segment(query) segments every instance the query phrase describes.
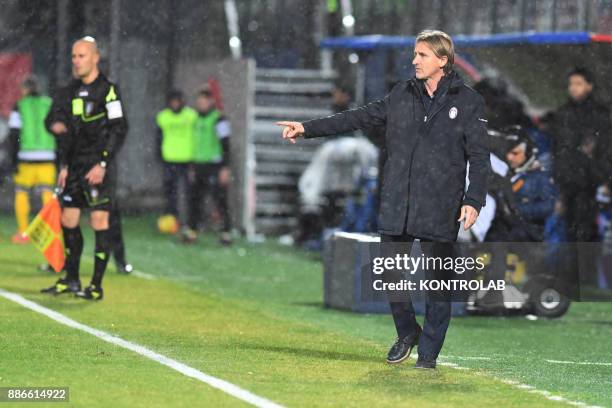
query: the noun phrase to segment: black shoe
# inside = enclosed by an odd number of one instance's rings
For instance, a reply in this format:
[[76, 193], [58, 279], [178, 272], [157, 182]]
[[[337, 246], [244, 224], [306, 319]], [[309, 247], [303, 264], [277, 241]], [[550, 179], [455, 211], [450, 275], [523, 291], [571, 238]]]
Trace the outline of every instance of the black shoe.
[[103, 298], [103, 290], [101, 287], [97, 287], [93, 285], [90, 285], [83, 290], [76, 293], [76, 296], [87, 300], [102, 300]]
[[416, 363], [415, 368], [420, 369], [435, 369], [436, 367], [436, 359], [426, 359], [419, 356]]
[[133, 267], [131, 264], [127, 263], [121, 263], [117, 262], [116, 265], [116, 271], [122, 274], [129, 274], [133, 271]]
[[65, 293], [78, 293], [81, 289], [81, 284], [79, 280], [69, 280], [66, 278], [62, 278], [57, 281], [54, 285], [48, 288], [41, 289], [41, 293], [46, 293], [54, 295], [57, 295]]
[[415, 333], [401, 338], [398, 337], [388, 353], [387, 359], [387, 363], [392, 364], [398, 364], [409, 358], [411, 351], [414, 346], [418, 344], [420, 336], [422, 331], [421, 327], [417, 324], [417, 329]]

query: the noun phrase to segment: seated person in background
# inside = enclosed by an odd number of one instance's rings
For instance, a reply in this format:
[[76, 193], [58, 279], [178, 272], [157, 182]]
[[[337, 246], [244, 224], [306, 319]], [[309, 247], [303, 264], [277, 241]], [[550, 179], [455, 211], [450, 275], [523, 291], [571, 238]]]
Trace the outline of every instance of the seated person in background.
[[537, 150], [533, 141], [524, 129], [519, 126], [510, 126], [501, 131], [505, 134], [506, 146], [506, 160], [511, 170], [505, 181], [498, 183], [500, 187], [494, 194], [499, 211], [487, 235], [486, 241], [511, 242], [521, 242], [542, 241], [546, 219], [553, 213], [557, 192], [550, 175], [542, 170], [536, 156]]
[[[501, 136], [505, 142], [499, 144], [500, 149], [506, 151], [505, 158], [510, 170], [506, 176], [495, 174], [488, 193], [495, 199], [496, 209], [495, 217], [485, 237], [485, 241], [503, 243], [540, 242], [544, 241], [544, 232], [547, 219], [554, 213], [557, 193], [550, 174], [542, 169], [536, 157], [538, 151], [528, 133], [521, 126], [511, 126], [500, 130]], [[487, 271], [489, 280], [505, 279], [506, 265], [506, 256], [513, 244], [492, 246], [491, 260]], [[494, 309], [503, 307], [504, 298], [501, 292], [491, 291], [477, 301], [479, 307]], [[522, 247], [519, 243], [516, 249], [520, 251]]]
[[536, 157], [537, 151], [531, 138], [519, 127], [514, 127], [506, 130], [508, 134], [507, 139], [509, 148], [506, 159], [514, 174], [511, 178], [512, 186], [518, 212], [526, 221], [537, 226], [541, 230], [549, 216], [553, 213], [556, 195], [556, 191], [551, 177], [548, 173], [543, 171]]

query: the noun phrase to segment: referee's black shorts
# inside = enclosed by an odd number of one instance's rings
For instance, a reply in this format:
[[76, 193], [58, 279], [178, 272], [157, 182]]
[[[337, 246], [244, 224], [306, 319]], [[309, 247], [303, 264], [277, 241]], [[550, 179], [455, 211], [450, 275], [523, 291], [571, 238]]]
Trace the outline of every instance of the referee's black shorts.
[[90, 185], [85, 177], [94, 165], [88, 164], [76, 164], [69, 167], [68, 174], [65, 187], [61, 195], [61, 203], [64, 208], [75, 208], [106, 211], [110, 211], [115, 202], [116, 171], [112, 164], [108, 165], [102, 184]]

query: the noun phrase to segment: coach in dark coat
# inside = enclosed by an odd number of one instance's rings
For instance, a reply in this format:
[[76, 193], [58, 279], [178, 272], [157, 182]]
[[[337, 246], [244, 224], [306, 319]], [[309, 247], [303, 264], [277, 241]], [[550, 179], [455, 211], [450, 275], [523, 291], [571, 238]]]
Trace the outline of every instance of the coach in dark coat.
[[[440, 81], [428, 113], [422, 101], [426, 97], [423, 82], [415, 78], [397, 84], [385, 98], [358, 109], [347, 111], [325, 118], [308, 121], [303, 124], [306, 138], [330, 135], [388, 123], [385, 139], [388, 156], [384, 170], [378, 226], [381, 234], [400, 235], [406, 232], [417, 237], [440, 241], [456, 241], [459, 225], [457, 221], [461, 205], [469, 205], [478, 212], [484, 204], [486, 193], [486, 182], [489, 166], [489, 154], [485, 124], [482, 120], [483, 101], [480, 95], [465, 85], [456, 73], [452, 71]], [[470, 163], [470, 185], [464, 196], [467, 159]]]
[[[386, 97], [360, 108], [305, 122], [278, 122], [284, 129], [283, 136], [294, 142], [300, 134], [307, 138], [337, 134], [375, 126], [386, 126], [385, 144], [388, 157], [384, 167], [378, 227], [383, 242], [430, 241], [434, 243], [434, 257], [438, 243], [447, 243], [456, 241], [460, 219], [464, 220], [466, 229], [472, 226], [485, 200], [490, 163], [483, 97], [466, 85], [452, 69], [454, 54], [452, 41], [448, 35], [438, 31], [426, 31], [417, 36], [414, 61], [416, 77], [396, 85]], [[444, 339], [450, 318], [450, 304], [446, 302], [428, 302], [423, 335], [414, 317], [414, 311], [410, 302], [392, 302], [391, 307], [399, 337], [389, 353], [388, 363], [397, 363], [407, 358], [413, 345], [419, 341], [419, 361], [422, 368], [433, 368]], [[469, 187], [465, 193], [466, 166], [469, 161]], [[438, 255], [445, 251], [438, 249]]]

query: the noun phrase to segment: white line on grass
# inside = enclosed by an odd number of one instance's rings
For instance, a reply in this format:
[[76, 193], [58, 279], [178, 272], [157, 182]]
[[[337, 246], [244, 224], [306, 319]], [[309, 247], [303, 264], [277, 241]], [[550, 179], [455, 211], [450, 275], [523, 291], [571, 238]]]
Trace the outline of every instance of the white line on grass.
[[256, 395], [233, 384], [224, 380], [208, 375], [198, 370], [163, 355], [157, 353], [145, 347], [83, 324], [71, 319], [60, 313], [42, 306], [19, 295], [0, 288], [0, 296], [12, 301], [31, 310], [46, 316], [60, 323], [75, 329], [85, 332], [101, 339], [107, 342], [132, 351], [181, 373], [182, 374], [205, 383], [230, 395], [257, 407], [268, 408], [282, 408], [282, 406], [264, 398]]
[[[491, 377], [494, 379], [517, 388], [528, 392], [542, 395], [548, 400], [560, 402], [583, 408], [601, 408], [603, 407], [589, 405], [581, 401], [573, 401], [561, 396], [554, 395], [548, 391], [536, 389], [534, 386], [523, 384], [517, 381], [495, 377]], [[484, 373], [468, 369], [470, 368], [460, 366], [455, 363], [442, 361], [437, 364], [454, 369], [463, 370], [470, 370], [471, 373], [477, 375], [482, 375], [490, 377]], [[447, 358], [450, 359], [461, 359], [466, 357], [448, 356], [441, 355], [439, 358], [443, 360]], [[491, 359], [487, 357], [476, 358], [482, 360]], [[417, 358], [413, 356], [412, 358]]]
[[574, 406], [585, 408], [601, 408], [603, 407], [589, 405], [583, 402], [579, 401], [573, 401], [561, 396], [554, 395], [548, 391], [536, 389], [535, 387], [517, 382], [518, 381], [504, 379], [500, 379], [500, 381], [513, 386], [517, 388], [525, 390], [530, 393], [539, 394], [550, 400], [554, 401], [563, 402], [568, 404]]
[[449, 359], [454, 360], [454, 359], [461, 360], [491, 360], [491, 358], [490, 357], [472, 356], [459, 356], [443, 355], [445, 356], [440, 356], [445, 359]]
[[612, 363], [608, 362], [576, 362], [572, 361], [552, 360], [546, 359], [547, 362], [555, 364], [562, 364], [583, 365], [589, 365], [608, 366], [612, 366]]

